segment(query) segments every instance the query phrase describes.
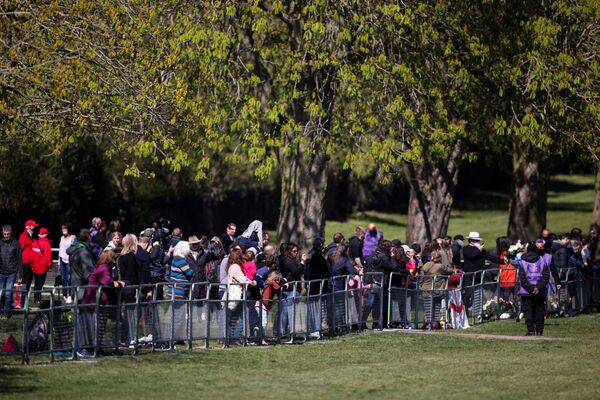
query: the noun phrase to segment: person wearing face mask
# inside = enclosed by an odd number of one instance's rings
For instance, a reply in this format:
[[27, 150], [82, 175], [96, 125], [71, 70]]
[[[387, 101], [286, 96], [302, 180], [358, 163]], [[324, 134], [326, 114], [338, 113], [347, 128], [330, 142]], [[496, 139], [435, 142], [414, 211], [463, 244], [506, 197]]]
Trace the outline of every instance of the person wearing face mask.
[[47, 272], [51, 271], [52, 267], [52, 255], [51, 242], [47, 237], [49, 230], [43, 227], [39, 231], [38, 239], [34, 241], [33, 248], [34, 256], [31, 265], [35, 284], [34, 285], [34, 300], [36, 304], [40, 304], [41, 300], [41, 291], [45, 282]]
[[71, 282], [70, 278], [69, 259], [69, 255], [66, 253], [68, 248], [75, 244], [76, 241], [76, 237], [73, 233], [71, 224], [67, 222], [61, 226], [62, 234], [59, 244], [59, 263], [60, 269], [61, 285], [63, 288], [63, 300], [67, 303], [72, 303], [71, 290], [67, 288], [69, 287]]
[[20, 308], [24, 307], [26, 297], [31, 285], [33, 278], [33, 273], [31, 265], [33, 261], [34, 257], [33, 245], [35, 240], [34, 231], [38, 224], [33, 220], [27, 220], [25, 223], [25, 229], [19, 237], [19, 242], [21, 246], [22, 254], [22, 262], [23, 266], [19, 281], [21, 284], [21, 295]]

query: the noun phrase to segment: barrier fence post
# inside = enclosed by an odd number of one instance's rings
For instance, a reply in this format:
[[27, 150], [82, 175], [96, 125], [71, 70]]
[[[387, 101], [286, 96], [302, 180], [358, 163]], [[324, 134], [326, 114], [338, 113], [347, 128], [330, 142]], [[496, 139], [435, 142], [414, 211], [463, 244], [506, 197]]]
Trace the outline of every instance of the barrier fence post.
[[[50, 354], [49, 355], [49, 361], [52, 363], [54, 360], [54, 298], [56, 290], [56, 287], [53, 287], [50, 294], [50, 307], [48, 313], [49, 316], [48, 321], [48, 338]], [[1, 299], [1, 293], [0, 296]]]
[[188, 350], [192, 349], [193, 335], [193, 309], [194, 305], [193, 301], [195, 288], [196, 283], [192, 283], [188, 295], [188, 301], [186, 309], [187, 315], [186, 327], [186, 331], [188, 334]]
[[100, 300], [102, 291], [102, 287], [100, 285], [97, 289], [95, 298], [96, 300], [94, 307], [95, 307], [94, 330], [94, 357], [98, 357], [99, 353], [100, 345], [101, 345], [99, 336], [100, 332], [100, 311], [101, 313], [100, 306]]

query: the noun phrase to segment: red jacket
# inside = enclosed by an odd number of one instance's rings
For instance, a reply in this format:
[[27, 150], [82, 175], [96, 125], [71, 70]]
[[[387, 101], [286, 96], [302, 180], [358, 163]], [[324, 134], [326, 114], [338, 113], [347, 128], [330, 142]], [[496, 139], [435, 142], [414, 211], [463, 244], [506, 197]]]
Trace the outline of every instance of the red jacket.
[[28, 234], [27, 230], [23, 230], [25, 231], [19, 236], [19, 242], [21, 247], [22, 255], [22, 263], [27, 265], [31, 265], [33, 258], [33, 251], [32, 246], [34, 241]]
[[44, 274], [52, 269], [52, 254], [51, 243], [48, 239], [44, 237], [40, 237], [33, 243], [32, 247], [33, 259], [31, 264], [32, 270], [34, 274]]

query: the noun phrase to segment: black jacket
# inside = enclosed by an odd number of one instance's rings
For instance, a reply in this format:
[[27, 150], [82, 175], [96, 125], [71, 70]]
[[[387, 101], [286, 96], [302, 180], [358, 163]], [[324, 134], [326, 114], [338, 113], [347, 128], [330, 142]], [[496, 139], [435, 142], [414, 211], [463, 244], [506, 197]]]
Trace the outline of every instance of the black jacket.
[[464, 257], [463, 271], [466, 273], [480, 271], [485, 269], [485, 261], [486, 259], [494, 263], [500, 264], [504, 264], [504, 261], [493, 255], [488, 253], [484, 250], [480, 250], [474, 246], [468, 245], [463, 247], [463, 259]]
[[[87, 285], [87, 281], [90, 275], [93, 271], [96, 259], [89, 245], [79, 241], [67, 249], [67, 253], [69, 256], [69, 266], [71, 273], [71, 286], [82, 286]], [[83, 297], [84, 291], [79, 289], [77, 297], [79, 301]]]
[[559, 241], [553, 241], [551, 246], [553, 263], [555, 268], [559, 270], [562, 268], [568, 268], [568, 258], [569, 260], [568, 252], [566, 246]]
[[11, 274], [17, 272], [21, 275], [22, 273], [22, 260], [21, 249], [19, 241], [11, 237], [8, 241], [0, 240], [0, 273], [5, 274]]
[[[321, 251], [310, 250], [312, 251], [309, 254], [309, 258], [306, 265], [305, 280], [308, 281], [321, 280], [328, 279], [331, 275], [328, 266], [328, 264], [323, 255]], [[314, 295], [319, 293], [320, 287], [321, 285], [314, 281], [310, 286], [309, 290], [309, 294]], [[327, 291], [327, 286], [326, 283], [323, 287], [323, 292]]]
[[144, 273], [143, 268], [140, 264], [137, 258], [135, 253], [128, 253], [120, 256], [117, 263], [121, 279], [125, 284], [126, 286], [135, 285], [139, 285], [144, 283]]
[[[383, 278], [390, 275], [393, 272], [401, 272], [401, 264], [392, 262], [391, 256], [378, 249], [377, 249], [375, 253], [368, 258], [365, 263], [365, 273], [373, 272], [376, 273], [380, 272], [383, 273]], [[380, 275], [376, 274], [367, 275], [365, 278], [365, 283], [373, 283], [379, 285], [385, 284]]]
[[[193, 272], [192, 281], [193, 283], [206, 282], [207, 278], [206, 268], [208, 253], [202, 249], [201, 249], [199, 253], [195, 259], [191, 252], [186, 258], [186, 260]], [[206, 292], [206, 286], [201, 285], [194, 286], [193, 298], [198, 299], [205, 298]]]
[[[139, 246], [138, 245], [135, 255], [142, 271], [143, 278], [142, 283], [147, 284], [151, 282], [151, 262], [152, 262], [150, 253]], [[144, 290], [148, 290], [147, 288]]]
[[[288, 282], [299, 281], [301, 280], [301, 276], [303, 272], [303, 266], [296, 259], [286, 256], [284, 256], [281, 260], [280, 266], [282, 275]], [[290, 286], [288, 290], [294, 289]]]
[[363, 254], [362, 249], [363, 251], [363, 240], [360, 239], [356, 236], [354, 236], [349, 239], [349, 255], [352, 260], [359, 257], [364, 264]]

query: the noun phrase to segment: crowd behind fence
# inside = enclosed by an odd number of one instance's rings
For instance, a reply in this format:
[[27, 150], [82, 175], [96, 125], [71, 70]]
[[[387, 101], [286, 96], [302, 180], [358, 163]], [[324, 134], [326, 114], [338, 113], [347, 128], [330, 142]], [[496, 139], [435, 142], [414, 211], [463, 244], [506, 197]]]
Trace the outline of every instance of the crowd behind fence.
[[[489, 269], [469, 274], [422, 276], [413, 278], [397, 273], [385, 276], [380, 273], [371, 273], [360, 276], [337, 276], [324, 280], [289, 282], [286, 290], [273, 300], [252, 299], [246, 283], [237, 285], [242, 288], [241, 297], [231, 295], [233, 286], [215, 283], [164, 283], [136, 286], [135, 302], [124, 302], [123, 290], [110, 287], [69, 287], [47, 286], [39, 292], [42, 298], [39, 308], [30, 307], [35, 294], [33, 290], [27, 293], [24, 307], [15, 311], [11, 319], [0, 324], [0, 339], [5, 340], [10, 334], [16, 341], [15, 351], [1, 354], [19, 356], [25, 364], [33, 356], [47, 356], [51, 362], [57, 357], [77, 358], [83, 348], [91, 355], [148, 352], [181, 348], [240, 345], [257, 345], [269, 343], [289, 343], [345, 334], [354, 331], [399, 327], [403, 328], [432, 327], [449, 328], [454, 322], [450, 315], [459, 300], [471, 325], [495, 319], [520, 318], [518, 270], [514, 282], [499, 282], [500, 269]], [[571, 268], [559, 270], [560, 290], [548, 290], [548, 314], [571, 316], [587, 307], [600, 306], [600, 275], [583, 277]], [[93, 290], [96, 300], [91, 304], [63, 303], [63, 290], [71, 290], [80, 299], [86, 290]], [[177, 288], [187, 294], [182, 298], [176, 297]], [[102, 293], [106, 294], [110, 301], [102, 302]]]

